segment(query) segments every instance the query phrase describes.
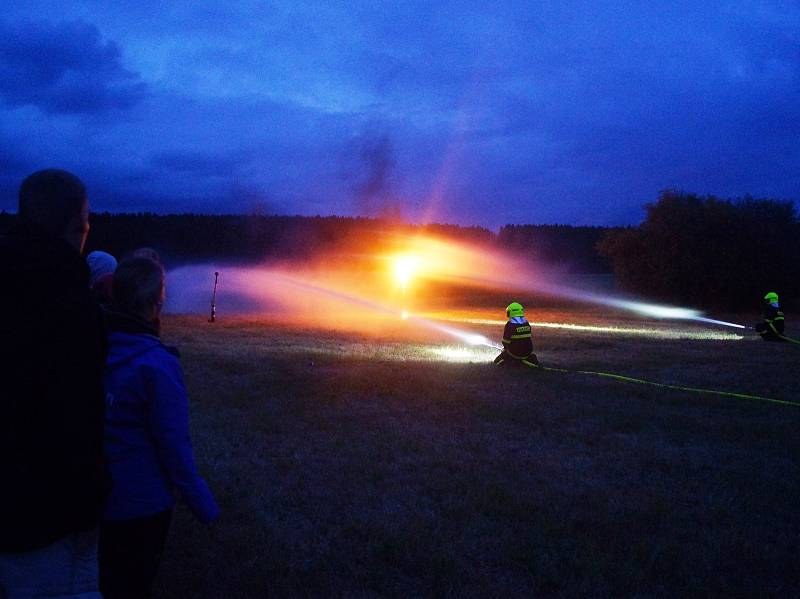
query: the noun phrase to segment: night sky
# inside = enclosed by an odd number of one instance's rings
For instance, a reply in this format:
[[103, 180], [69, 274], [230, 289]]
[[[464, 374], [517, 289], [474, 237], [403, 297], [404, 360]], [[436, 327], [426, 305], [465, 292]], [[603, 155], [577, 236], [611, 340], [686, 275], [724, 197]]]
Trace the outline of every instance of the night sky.
[[19, 181], [32, 170], [55, 165], [72, 170], [87, 182], [93, 210], [126, 211], [369, 215], [399, 214], [414, 222], [436, 221], [497, 227], [509, 223], [630, 224], [643, 218], [642, 206], [667, 187], [726, 197], [753, 196], [800, 200], [800, 5], [796, 1], [544, 2], [301, 2], [167, 2], [61, 2], [13, 1], [0, 10], [0, 209], [14, 210]]

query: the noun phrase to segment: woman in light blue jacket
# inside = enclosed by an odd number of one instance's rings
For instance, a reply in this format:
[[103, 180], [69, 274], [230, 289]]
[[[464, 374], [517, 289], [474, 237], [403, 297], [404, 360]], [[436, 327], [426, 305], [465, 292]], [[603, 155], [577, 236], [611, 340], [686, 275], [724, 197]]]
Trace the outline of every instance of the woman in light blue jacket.
[[99, 543], [100, 588], [106, 598], [149, 596], [169, 527], [176, 498], [182, 498], [201, 522], [208, 523], [217, 518], [219, 510], [210, 491], [196, 469], [189, 433], [188, 398], [176, 352], [162, 344], [159, 337], [160, 313], [164, 295], [164, 270], [159, 263], [149, 258], [135, 257], [121, 261], [115, 272], [113, 286], [113, 310], [108, 314], [109, 336], [109, 355], [105, 375], [107, 399], [105, 450], [113, 481], [113, 488], [105, 507]]

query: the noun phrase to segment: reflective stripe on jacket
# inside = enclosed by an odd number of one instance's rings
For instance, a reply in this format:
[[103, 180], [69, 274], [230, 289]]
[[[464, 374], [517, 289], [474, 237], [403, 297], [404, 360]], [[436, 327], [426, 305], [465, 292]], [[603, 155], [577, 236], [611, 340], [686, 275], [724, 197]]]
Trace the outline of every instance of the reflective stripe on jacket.
[[785, 319], [784, 314], [779, 308], [777, 304], [770, 304], [765, 307], [764, 312], [764, 321], [767, 325], [767, 327], [782, 336], [784, 332], [784, 323]]
[[523, 317], [513, 317], [507, 323], [505, 327], [502, 343], [508, 354], [517, 359], [524, 359], [530, 356], [533, 351], [531, 336], [531, 327], [527, 320]]

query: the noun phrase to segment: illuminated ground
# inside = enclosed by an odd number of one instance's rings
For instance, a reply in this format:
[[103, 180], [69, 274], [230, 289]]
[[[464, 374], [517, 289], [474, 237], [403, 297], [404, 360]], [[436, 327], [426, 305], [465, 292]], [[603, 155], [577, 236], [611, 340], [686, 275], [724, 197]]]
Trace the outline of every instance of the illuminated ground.
[[[223, 506], [224, 517], [212, 530], [203, 530], [182, 510], [172, 531], [158, 585], [158, 597], [366, 596], [562, 596], [790, 595], [800, 584], [800, 475], [800, 408], [633, 385], [583, 375], [495, 370], [489, 363], [495, 350], [463, 345], [435, 330], [364, 314], [356, 333], [347, 318], [319, 323], [308, 313], [292, 318], [221, 318], [212, 326], [198, 316], [166, 317], [165, 338], [180, 347], [192, 402], [193, 433], [200, 466]], [[590, 310], [533, 312], [536, 351], [544, 364], [567, 368], [611, 371], [662, 382], [800, 401], [796, 372], [800, 348], [765, 343], [726, 329], [642, 320]], [[502, 314], [487, 310], [437, 311], [440, 321], [498, 341]]]

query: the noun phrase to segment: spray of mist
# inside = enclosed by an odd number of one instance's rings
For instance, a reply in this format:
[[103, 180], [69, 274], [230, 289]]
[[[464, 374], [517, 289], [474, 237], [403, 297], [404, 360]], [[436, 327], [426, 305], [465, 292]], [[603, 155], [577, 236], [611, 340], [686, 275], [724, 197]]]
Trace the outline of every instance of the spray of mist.
[[524, 286], [528, 290], [553, 296], [565, 298], [590, 304], [605, 306], [657, 319], [674, 320], [686, 320], [735, 328], [744, 329], [744, 325], [729, 322], [706, 317], [699, 311], [686, 308], [667, 306], [584, 291], [565, 286], [527, 281]]
[[[480, 335], [422, 317], [410, 315], [404, 310], [312, 280], [299, 273], [291, 273], [282, 269], [235, 267], [227, 267], [225, 279], [217, 301], [228, 302], [232, 309], [238, 312], [259, 312], [268, 311], [297, 316], [302, 323], [308, 315], [318, 323], [341, 324], [348, 321], [352, 325], [358, 322], [367, 327], [373, 326], [366, 316], [388, 317], [393, 320], [402, 320], [419, 327], [445, 334], [467, 345], [502, 349], [499, 345]], [[210, 266], [196, 265], [170, 271], [168, 281], [177, 291], [168, 293], [167, 308], [174, 312], [196, 312], [202, 303], [203, 291], [208, 285], [207, 273], [211, 272]]]
[[557, 282], [558, 275], [536, 267], [525, 261], [501, 252], [424, 238], [409, 240], [407, 256], [412, 257], [421, 265], [419, 276], [478, 287], [538, 294], [595, 305], [605, 306], [618, 310], [657, 319], [684, 320], [742, 329], [747, 328], [743, 325], [707, 317], [702, 312], [688, 308], [668, 306], [607, 294], [578, 289]]
[[532, 271], [530, 267], [498, 251], [423, 236], [405, 237], [395, 236], [382, 247], [355, 255], [338, 256], [330, 252], [307, 260], [301, 264], [274, 264], [255, 267], [212, 265], [188, 266], [171, 271], [168, 276], [167, 309], [172, 312], [203, 313], [208, 311], [213, 272], [221, 271], [218, 303], [229, 313], [282, 315], [294, 322], [369, 332], [385, 329], [375, 323], [376, 318], [397, 323], [405, 320], [416, 330], [422, 329], [450, 337], [465, 345], [502, 349], [487, 338], [436, 319], [410, 313], [405, 303], [413, 299], [418, 308], [435, 299], [426, 295], [426, 281], [450, 282], [463, 286], [493, 290], [514, 299], [527, 293], [540, 294], [603, 306], [652, 318], [691, 321], [726, 327], [745, 328], [741, 325], [707, 317], [695, 310], [665, 306], [579, 289], [558, 283], [556, 275]]

